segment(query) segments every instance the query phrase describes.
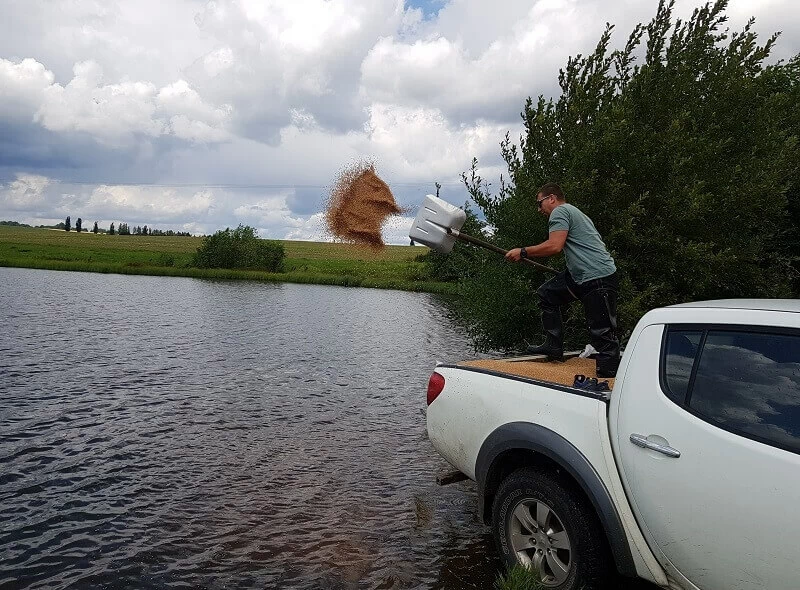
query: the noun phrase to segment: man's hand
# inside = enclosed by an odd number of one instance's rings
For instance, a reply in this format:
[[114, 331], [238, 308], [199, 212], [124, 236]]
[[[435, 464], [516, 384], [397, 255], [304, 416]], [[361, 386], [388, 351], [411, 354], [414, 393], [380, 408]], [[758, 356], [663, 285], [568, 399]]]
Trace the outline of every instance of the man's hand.
[[[551, 256], [562, 251], [568, 236], [568, 230], [557, 230], [549, 233], [548, 240], [537, 245], [525, 247], [526, 253], [526, 258], [541, 257]], [[515, 248], [506, 253], [505, 258], [510, 261], [516, 262], [522, 258], [521, 253], [522, 248]]]

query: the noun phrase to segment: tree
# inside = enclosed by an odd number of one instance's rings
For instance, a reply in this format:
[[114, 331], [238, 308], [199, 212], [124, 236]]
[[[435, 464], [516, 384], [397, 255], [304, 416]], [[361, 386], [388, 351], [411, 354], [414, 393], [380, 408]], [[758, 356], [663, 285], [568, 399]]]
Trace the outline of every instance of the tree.
[[75, 225], [75, 231], [79, 233], [82, 231], [82, 219], [80, 218], [78, 218]]
[[115, 226], [113, 222], [110, 225], [109, 231], [109, 235], [115, 235]]
[[[623, 337], [649, 308], [685, 301], [727, 297], [791, 297], [800, 286], [800, 232], [791, 217], [798, 214], [800, 130], [796, 105], [800, 103], [800, 55], [785, 63], [764, 65], [778, 35], [758, 46], [752, 19], [740, 33], [725, 30], [727, 0], [718, 0], [695, 10], [689, 21], [672, 20], [673, 2], [661, 1], [651, 23], [635, 27], [623, 49], [609, 50], [613, 27], [609, 25], [591, 55], [570, 58], [559, 76], [561, 95], [555, 100], [527, 100], [522, 113], [524, 132], [517, 146], [506, 136], [500, 148], [509, 172], [495, 195], [477, 172], [477, 161], [463, 179], [473, 199], [495, 231], [494, 241], [506, 248], [540, 242], [547, 237], [546, 219], [536, 214], [536, 189], [547, 181], [560, 182], [570, 201], [590, 215], [616, 260], [622, 277], [619, 311]], [[535, 288], [548, 277], [524, 267], [494, 262], [481, 272], [466, 273], [461, 282], [463, 313], [478, 349], [517, 347], [525, 339], [538, 339], [539, 325]], [[579, 346], [586, 341], [582, 311], [575, 305], [567, 322], [567, 345]], [[635, 65], [637, 50], [643, 42], [643, 64]], [[563, 265], [561, 258], [548, 261], [553, 265]]]
[[70, 231], [71, 227], [71, 223], [70, 216], [67, 216], [65, 221], [64, 228], [66, 232]]
[[97, 234], [99, 230], [97, 222], [94, 222], [93, 233], [96, 234]]
[[193, 265], [202, 268], [228, 268], [255, 269], [276, 272], [282, 271], [285, 254], [283, 245], [276, 241], [259, 239], [254, 228], [240, 224], [234, 231], [229, 228], [221, 230], [210, 236], [205, 237], [193, 258]]

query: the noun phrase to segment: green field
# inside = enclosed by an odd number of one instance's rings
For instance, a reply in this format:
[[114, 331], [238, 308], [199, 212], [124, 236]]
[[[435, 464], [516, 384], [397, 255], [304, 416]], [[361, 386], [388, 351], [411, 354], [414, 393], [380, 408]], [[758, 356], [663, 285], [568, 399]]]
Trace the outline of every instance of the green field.
[[443, 293], [453, 293], [454, 285], [428, 280], [425, 265], [416, 258], [428, 250], [424, 248], [407, 246], [388, 246], [378, 251], [346, 244], [296, 241], [282, 241], [286, 251], [285, 272], [273, 273], [246, 270], [200, 269], [189, 266], [192, 256], [203, 240], [199, 237], [183, 237], [115, 235], [9, 226], [0, 226], [0, 266], [109, 273], [179, 276], [218, 279], [235, 279], [369, 287]]

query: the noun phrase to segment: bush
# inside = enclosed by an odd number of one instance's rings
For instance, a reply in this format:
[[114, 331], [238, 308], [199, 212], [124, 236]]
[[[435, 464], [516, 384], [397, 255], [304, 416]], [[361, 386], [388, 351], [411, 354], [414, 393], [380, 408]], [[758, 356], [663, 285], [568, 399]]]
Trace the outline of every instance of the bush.
[[235, 230], [227, 228], [205, 238], [193, 257], [192, 265], [201, 268], [252, 269], [274, 272], [282, 272], [285, 253], [283, 245], [276, 241], [259, 239], [254, 228], [240, 224]]
[[[463, 177], [472, 197], [495, 232], [493, 240], [506, 249], [545, 241], [548, 222], [538, 214], [535, 200], [538, 187], [547, 182], [559, 182], [570, 201], [591, 217], [614, 257], [621, 274], [619, 317], [621, 336], [625, 337], [644, 313], [654, 307], [695, 300], [735, 297], [793, 297], [800, 287], [800, 230], [796, 221], [800, 203], [800, 56], [772, 65], [765, 64], [778, 35], [758, 45], [751, 20], [740, 33], [725, 30], [727, 0], [704, 5], [685, 21], [672, 19], [672, 3], [662, 0], [651, 23], [635, 27], [623, 50], [609, 50], [612, 29], [609, 25], [592, 54], [569, 59], [559, 76], [561, 95], [555, 100], [527, 100], [522, 114], [525, 130], [517, 146], [506, 136], [500, 148], [509, 172], [495, 195], [473, 169]], [[459, 286], [466, 295], [461, 308], [477, 346], [481, 348], [517, 346], [525, 337], [536, 339], [539, 329], [537, 302], [535, 288], [548, 277], [518, 264], [501, 270], [465, 273]], [[580, 305], [571, 309], [566, 346], [581, 346], [587, 339]], [[562, 256], [547, 263], [563, 268]], [[644, 55], [642, 65], [634, 65], [638, 54]]]

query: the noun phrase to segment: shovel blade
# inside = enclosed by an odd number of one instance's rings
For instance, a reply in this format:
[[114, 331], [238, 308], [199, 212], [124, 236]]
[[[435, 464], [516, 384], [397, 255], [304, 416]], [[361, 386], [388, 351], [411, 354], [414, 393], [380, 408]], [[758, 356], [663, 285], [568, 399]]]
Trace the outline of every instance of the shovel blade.
[[461, 209], [433, 195], [426, 195], [409, 233], [409, 237], [416, 243], [421, 243], [440, 253], [445, 254], [450, 253], [457, 238], [448, 233], [448, 229], [459, 231], [466, 221], [466, 213]]

